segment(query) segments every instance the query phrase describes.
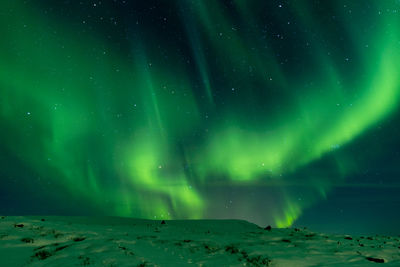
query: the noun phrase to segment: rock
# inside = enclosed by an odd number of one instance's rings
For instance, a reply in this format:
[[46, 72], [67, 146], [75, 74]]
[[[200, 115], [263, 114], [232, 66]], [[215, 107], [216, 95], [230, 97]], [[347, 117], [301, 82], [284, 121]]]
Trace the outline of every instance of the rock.
[[83, 237], [77, 237], [73, 238], [73, 241], [76, 242], [80, 242], [85, 240], [87, 238]]
[[34, 240], [32, 238], [28, 237], [24, 238], [23, 239], [22, 237], [21, 242], [30, 243], [34, 243]]
[[268, 226], [264, 228], [264, 230], [271, 231], [272, 228], [269, 224]]
[[53, 255], [48, 251], [46, 250], [42, 250], [37, 252], [36, 252], [34, 256], [32, 257], [35, 257], [39, 259], [40, 260], [44, 260], [49, 257]]
[[384, 263], [384, 259], [375, 258], [371, 257], [367, 257], [366, 259], [373, 262], [380, 263]]

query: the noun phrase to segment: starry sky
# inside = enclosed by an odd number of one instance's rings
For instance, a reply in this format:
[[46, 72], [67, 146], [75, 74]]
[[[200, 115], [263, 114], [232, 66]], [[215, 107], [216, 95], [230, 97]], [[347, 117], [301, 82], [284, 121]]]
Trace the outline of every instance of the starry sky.
[[355, 233], [368, 232], [399, 234], [400, 212], [400, 0], [335, 1], [297, 0], [285, 1], [233, 0], [228, 1], [166, 0], [133, 1], [123, 0], [84, 1], [62, 0], [2, 0], [0, 6], [0, 213], [7, 214], [106, 215], [160, 219], [236, 218], [274, 227], [308, 226], [314, 230]]

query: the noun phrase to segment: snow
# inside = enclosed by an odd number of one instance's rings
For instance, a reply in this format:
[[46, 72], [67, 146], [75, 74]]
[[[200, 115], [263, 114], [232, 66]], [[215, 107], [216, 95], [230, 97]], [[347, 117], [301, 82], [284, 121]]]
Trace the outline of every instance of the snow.
[[400, 237], [375, 235], [371, 236], [352, 236], [315, 233], [305, 229], [276, 229], [266, 230], [254, 224], [240, 220], [179, 220], [163, 221], [110, 217], [58, 217], [52, 216], [38, 217], [34, 216], [20, 217], [0, 216], [0, 266], [174, 266], [315, 266], [374, 266], [382, 261], [387, 266], [400, 266]]

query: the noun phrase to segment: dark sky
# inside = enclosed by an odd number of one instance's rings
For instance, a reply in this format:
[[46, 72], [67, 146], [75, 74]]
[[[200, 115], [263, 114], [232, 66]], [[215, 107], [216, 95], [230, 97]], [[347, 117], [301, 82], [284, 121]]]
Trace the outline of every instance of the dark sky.
[[400, 134], [400, 1], [305, 1], [208, 0], [132, 1], [111, 0], [95, 1], [5, 0], [0, 2], [0, 214], [111, 215], [159, 219], [237, 218], [280, 227], [307, 226], [312, 229], [330, 232], [399, 234], [400, 214]]

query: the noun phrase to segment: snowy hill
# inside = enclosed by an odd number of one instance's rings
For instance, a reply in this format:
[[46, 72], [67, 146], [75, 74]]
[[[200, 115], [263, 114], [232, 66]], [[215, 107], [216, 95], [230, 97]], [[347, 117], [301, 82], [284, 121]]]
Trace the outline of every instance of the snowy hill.
[[305, 229], [288, 229], [262, 228], [249, 222], [238, 220], [185, 220], [159, 221], [110, 217], [56, 217], [52, 216], [38, 217], [16, 217], [0, 216], [0, 266], [174, 266], [346, 266], [373, 266], [381, 264], [385, 266], [400, 266], [400, 237], [378, 236], [349, 236], [314, 233]]

